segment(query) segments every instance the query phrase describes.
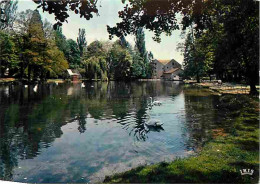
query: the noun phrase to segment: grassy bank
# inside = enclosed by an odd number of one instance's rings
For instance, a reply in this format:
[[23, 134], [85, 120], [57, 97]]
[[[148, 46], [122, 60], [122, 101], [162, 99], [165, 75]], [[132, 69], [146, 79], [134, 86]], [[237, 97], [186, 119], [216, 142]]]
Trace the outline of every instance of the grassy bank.
[[[153, 182], [174, 183], [174, 182], [181, 183], [257, 183], [259, 176], [259, 119], [258, 121], [259, 114], [258, 99], [253, 99], [245, 95], [226, 95], [221, 98], [219, 108], [227, 112], [228, 116], [227, 121], [230, 125], [228, 129], [223, 128], [212, 130], [212, 139], [202, 148], [201, 152], [194, 156], [183, 159], [178, 159], [170, 163], [163, 163], [147, 166], [141, 166], [126, 172], [105, 178], [104, 183], [149, 183]], [[241, 175], [240, 169], [253, 169], [254, 171], [253, 175]]]
[[[249, 85], [233, 83], [222, 83], [220, 84], [215, 81], [209, 82], [202, 82], [198, 83], [194, 81], [188, 80], [184, 81], [185, 84], [190, 84], [194, 85], [198, 87], [202, 87], [207, 88], [215, 92], [222, 94], [249, 94], [250, 90], [250, 86]], [[256, 86], [256, 87], [259, 93], [260, 86]]]

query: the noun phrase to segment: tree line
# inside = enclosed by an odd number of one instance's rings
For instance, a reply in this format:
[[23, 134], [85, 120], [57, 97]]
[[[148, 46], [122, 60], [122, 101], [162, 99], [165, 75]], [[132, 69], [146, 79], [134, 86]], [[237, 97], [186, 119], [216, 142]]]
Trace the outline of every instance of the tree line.
[[6, 13], [1, 16], [0, 27], [0, 77], [14, 77], [19, 79], [28, 81], [41, 80], [45, 80], [49, 78], [64, 78], [66, 75], [66, 69], [71, 68], [79, 71], [83, 78], [87, 79], [116, 80], [125, 80], [141, 78], [149, 78], [152, 71], [149, 64], [153, 57], [152, 53], [147, 51], [145, 45], [145, 34], [143, 29], [139, 28], [135, 35], [135, 44], [134, 48], [122, 35], [116, 42], [108, 41], [95, 41], [87, 45], [85, 29], [79, 29], [77, 40], [67, 39], [62, 31], [62, 27], [57, 25], [55, 30], [52, 24], [46, 20], [42, 21], [41, 15], [38, 10], [28, 10], [17, 13], [17, 1], [6, 1], [1, 3], [1, 9]]
[[190, 16], [182, 23], [187, 26], [186, 31], [186, 38], [184, 46], [183, 44], [184, 60], [184, 75], [187, 77], [195, 77], [198, 83], [202, 77], [209, 77], [214, 74], [219, 79], [229, 82], [244, 82], [250, 85], [251, 89], [251, 94], [257, 93], [255, 85], [259, 83], [259, 31], [259, 10], [257, 2], [246, 0], [232, 0], [228, 1], [222, 0], [210, 2], [207, 6], [206, 5], [199, 16], [204, 16], [204, 21], [198, 20], [198, 15], [196, 14]]

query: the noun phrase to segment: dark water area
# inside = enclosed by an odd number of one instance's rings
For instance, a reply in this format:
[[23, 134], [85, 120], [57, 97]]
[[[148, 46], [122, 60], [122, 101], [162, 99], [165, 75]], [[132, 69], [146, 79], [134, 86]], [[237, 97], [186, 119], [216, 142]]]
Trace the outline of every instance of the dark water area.
[[[65, 83], [61, 84], [47, 84], [39, 85], [36, 91], [34, 86], [12, 85], [0, 85], [0, 179], [22, 182], [40, 182], [44, 183], [73, 182], [98, 182], [103, 180], [105, 176], [128, 170], [143, 164], [151, 164], [163, 161], [171, 161], [178, 157], [188, 156], [202, 146], [210, 137], [210, 130], [222, 126], [224, 115], [217, 107], [220, 98], [202, 89], [190, 88], [176, 82], [152, 81], [154, 82], [134, 82], [130, 83], [116, 82], [104, 83], [100, 82], [85, 83], [86, 87], [82, 89], [80, 84]], [[165, 124], [160, 128], [145, 127], [144, 123], [150, 119], [158, 119]], [[161, 102], [162, 106], [152, 106], [150, 97]]]

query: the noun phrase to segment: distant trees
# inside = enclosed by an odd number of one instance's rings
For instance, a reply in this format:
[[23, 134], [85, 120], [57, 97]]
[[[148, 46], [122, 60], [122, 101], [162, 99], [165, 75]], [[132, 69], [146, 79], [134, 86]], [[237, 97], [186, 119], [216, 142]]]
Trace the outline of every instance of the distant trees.
[[[121, 38], [113, 43], [109, 42], [105, 42], [95, 41], [89, 44], [83, 61], [85, 68], [85, 74], [86, 78], [90, 79], [113, 80], [126, 80], [142, 78], [148, 77], [146, 71], [149, 71], [149, 59], [146, 60], [147, 63], [144, 62], [145, 59], [141, 57], [141, 55], [137, 47], [137, 45], [133, 51], [131, 44], [126, 40], [123, 35]], [[146, 45], [144, 41], [142, 42], [142, 47]], [[144, 53], [147, 53], [146, 49]], [[152, 54], [149, 55], [152, 56]]]
[[64, 71], [68, 68], [68, 64], [66, 59], [63, 53], [57, 46], [55, 40], [55, 34], [51, 24], [48, 21], [42, 22], [41, 17], [38, 11], [26, 10], [26, 11], [18, 13], [15, 17], [14, 23], [12, 29], [2, 29], [0, 32], [0, 40], [1, 44], [0, 57], [0, 77], [8, 76], [7, 75], [25, 80], [26, 78], [28, 81], [35, 80], [44, 80], [51, 77], [58, 77], [63, 75]]
[[26, 10], [15, 15], [14, 22], [12, 29], [2, 29], [0, 32], [0, 40], [1, 46], [0, 57], [0, 77], [8, 76], [18, 78], [29, 81], [40, 80], [44, 81], [48, 78], [52, 78], [63, 77], [67, 68], [77, 69], [82, 74], [83, 78], [99, 80], [129, 80], [148, 77], [149, 65], [149, 59], [152, 54], [148, 54], [145, 45], [145, 33], [141, 27], [136, 34], [136, 41], [134, 49], [124, 36], [115, 42], [107, 41], [105, 42], [95, 41], [87, 45], [85, 29], [79, 29], [77, 41], [72, 40], [65, 37], [60, 26], [56, 24], [56, 30], [54, 30], [52, 24], [46, 20], [43, 22], [38, 10]]
[[[185, 58], [192, 58], [190, 61], [186, 60], [186, 66], [191, 68], [196, 67], [195, 71], [189, 70], [195, 74], [197, 79], [212, 72], [217, 74], [218, 78], [229, 81], [235, 80], [239, 81], [244, 79], [250, 86], [250, 93], [253, 94], [257, 93], [255, 86], [258, 82], [259, 74], [259, 42], [258, 44], [259, 36], [259, 2], [252, 0], [196, 0], [197, 1], [189, 0], [156, 0], [130, 1], [122, 0], [122, 3], [126, 4], [122, 11], [117, 12], [121, 21], [114, 27], [106, 26], [111, 38], [115, 35], [120, 38], [129, 34], [135, 34], [140, 31], [140, 27], [147, 29], [154, 32], [154, 41], [161, 42], [160, 36], [163, 32], [170, 36], [173, 31], [181, 28], [187, 30], [192, 24], [195, 38], [193, 43], [195, 51]], [[98, 9], [96, 4], [98, 0], [90, 1], [86, 3], [82, 0], [77, 0], [69, 2], [63, 1], [50, 2], [46, 0], [34, 1], [44, 10], [54, 14], [57, 20], [57, 25], [61, 25], [69, 16], [67, 12], [71, 10], [88, 20], [93, 17], [93, 14], [98, 14]], [[180, 27], [177, 15], [182, 15], [181, 25]], [[204, 44], [207, 44], [206, 49], [202, 48]], [[212, 38], [214, 43], [210, 44]], [[212, 35], [218, 36], [215, 39]], [[135, 62], [137, 67], [139, 62]], [[206, 53], [207, 57], [202, 55]]]

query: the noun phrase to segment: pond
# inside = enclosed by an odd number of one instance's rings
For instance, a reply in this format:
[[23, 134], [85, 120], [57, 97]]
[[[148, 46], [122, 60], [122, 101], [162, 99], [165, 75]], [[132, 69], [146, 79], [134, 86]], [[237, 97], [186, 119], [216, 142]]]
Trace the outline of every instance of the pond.
[[[45, 183], [52, 182], [101, 182], [105, 176], [128, 170], [142, 164], [151, 164], [163, 161], [170, 161], [176, 158], [188, 156], [202, 146], [210, 138], [210, 130], [221, 126], [223, 116], [217, 107], [219, 97], [201, 89], [191, 88], [177, 82], [165, 81], [152, 81], [150, 82], [133, 82], [129, 83], [119, 82], [85, 82], [86, 87], [82, 89], [80, 84], [65, 83], [57, 84], [53, 83], [39, 85], [36, 91], [34, 86], [12, 85], [0, 85], [0, 179], [22, 182], [41, 182]], [[147, 127], [143, 124], [150, 119], [158, 119], [165, 124], [160, 128]], [[162, 106], [152, 106], [150, 97], [161, 102]]]

